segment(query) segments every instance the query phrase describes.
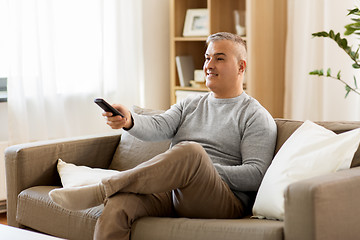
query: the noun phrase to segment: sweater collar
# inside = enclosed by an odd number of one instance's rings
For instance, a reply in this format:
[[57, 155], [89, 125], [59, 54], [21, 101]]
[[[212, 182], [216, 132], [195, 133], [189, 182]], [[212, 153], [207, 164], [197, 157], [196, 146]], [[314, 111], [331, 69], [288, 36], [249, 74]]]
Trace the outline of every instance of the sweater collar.
[[216, 103], [223, 104], [238, 102], [242, 102], [249, 97], [245, 92], [244, 90], [239, 96], [232, 98], [223, 98], [225, 99], [220, 98], [216, 98], [214, 97], [214, 93], [212, 92], [209, 93], [209, 101]]

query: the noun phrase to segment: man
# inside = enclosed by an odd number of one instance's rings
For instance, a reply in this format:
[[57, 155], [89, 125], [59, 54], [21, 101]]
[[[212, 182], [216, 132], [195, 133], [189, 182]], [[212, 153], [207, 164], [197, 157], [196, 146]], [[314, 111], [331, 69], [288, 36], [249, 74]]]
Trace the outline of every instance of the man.
[[124, 118], [107, 113], [102, 113], [107, 119], [107, 124], [114, 129], [123, 128], [133, 135], [143, 140], [155, 140], [172, 139], [172, 147], [167, 151], [134, 168], [104, 180], [100, 184], [86, 187], [55, 190], [51, 195], [52, 199], [59, 204], [70, 209], [86, 208], [100, 204], [105, 200], [105, 208], [97, 223], [95, 231], [95, 239], [129, 239], [131, 226], [136, 219], [146, 216], [173, 216], [203, 218], [239, 218], [245, 216], [252, 204], [252, 193], [256, 192], [271, 161], [274, 152], [276, 137], [276, 125], [269, 113], [254, 99], [248, 96], [243, 90], [243, 81], [246, 64], [246, 44], [240, 37], [229, 33], [218, 33], [209, 36], [207, 42], [208, 46], [205, 55], [204, 70], [206, 77], [206, 86], [212, 91], [203, 97], [189, 98], [173, 106], [165, 113], [153, 116], [143, 116], [132, 113], [123, 105], [112, 105], [124, 114]]

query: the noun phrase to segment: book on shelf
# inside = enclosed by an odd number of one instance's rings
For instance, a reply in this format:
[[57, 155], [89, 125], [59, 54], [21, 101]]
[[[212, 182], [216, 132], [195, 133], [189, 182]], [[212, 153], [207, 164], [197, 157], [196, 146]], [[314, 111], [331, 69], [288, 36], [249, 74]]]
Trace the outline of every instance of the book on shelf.
[[194, 78], [194, 66], [193, 57], [191, 56], [176, 56], [176, 65], [179, 78], [180, 85], [181, 87], [185, 87], [190, 86], [190, 80], [193, 80]]

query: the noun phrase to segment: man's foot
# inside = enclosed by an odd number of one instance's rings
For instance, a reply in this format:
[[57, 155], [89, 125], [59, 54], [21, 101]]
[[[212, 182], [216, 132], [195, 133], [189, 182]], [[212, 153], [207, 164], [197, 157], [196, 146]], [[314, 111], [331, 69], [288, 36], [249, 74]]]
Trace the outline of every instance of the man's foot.
[[105, 196], [104, 186], [100, 183], [99, 184], [77, 187], [72, 187], [55, 189], [49, 192], [50, 198], [58, 205], [66, 209], [71, 210], [81, 210], [100, 205], [104, 202]]

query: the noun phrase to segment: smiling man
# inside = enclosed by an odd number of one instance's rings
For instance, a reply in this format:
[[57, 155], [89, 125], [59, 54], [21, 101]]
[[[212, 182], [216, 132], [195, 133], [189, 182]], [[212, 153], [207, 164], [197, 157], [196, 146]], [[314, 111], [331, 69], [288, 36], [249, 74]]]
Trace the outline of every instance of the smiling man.
[[100, 184], [84, 187], [53, 190], [50, 197], [58, 204], [69, 209], [84, 209], [105, 202], [105, 208], [97, 223], [95, 231], [95, 239], [129, 239], [132, 224], [136, 219], [146, 216], [160, 216], [206, 218], [239, 218], [249, 213], [254, 199], [254, 194], [258, 189], [273, 156], [276, 139], [276, 125], [272, 117], [257, 101], [246, 94], [242, 88], [246, 64], [246, 44], [240, 37], [230, 33], [219, 33], [209, 36], [207, 42], [208, 46], [205, 54], [204, 71], [206, 75], [206, 85], [212, 91], [204, 96], [189, 98], [173, 106], [165, 113], [152, 116], [139, 115], [130, 111], [121, 104], [112, 105], [125, 116], [114, 116], [110, 113], [102, 113], [107, 119], [107, 124], [114, 129], [124, 128], [135, 137], [147, 141], [158, 141], [166, 139], [172, 139], [171, 149], [134, 168], [103, 180]]
[[204, 70], [206, 78], [206, 85], [214, 94], [214, 98], [231, 98], [239, 96], [243, 91], [243, 81], [246, 65], [246, 44], [240, 37], [225, 33], [219, 33], [211, 36], [207, 39], [208, 47], [205, 54]]

